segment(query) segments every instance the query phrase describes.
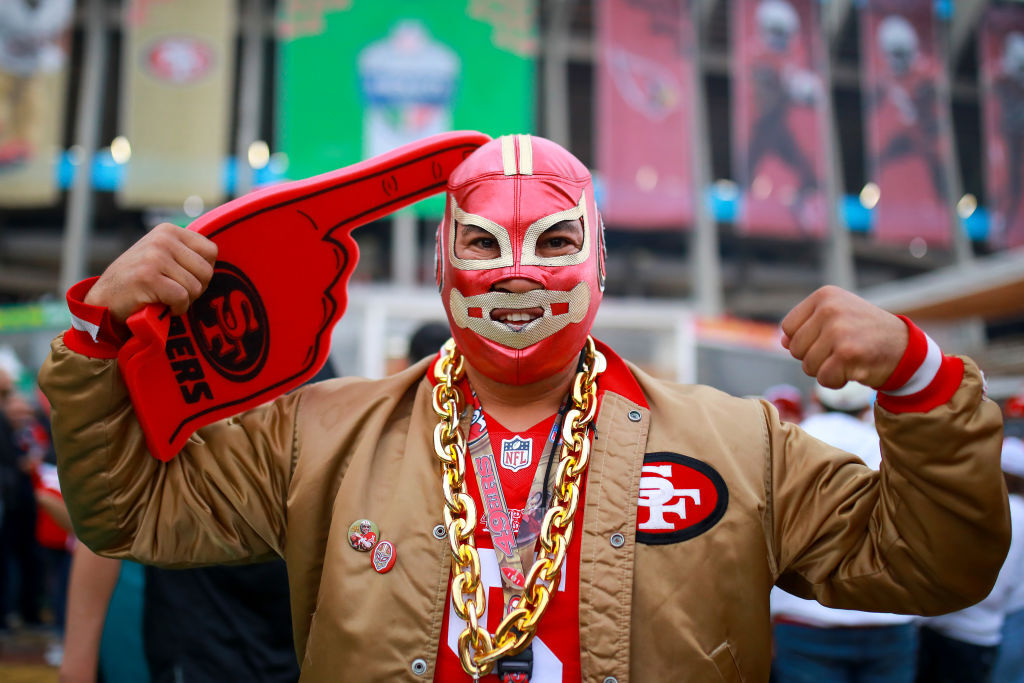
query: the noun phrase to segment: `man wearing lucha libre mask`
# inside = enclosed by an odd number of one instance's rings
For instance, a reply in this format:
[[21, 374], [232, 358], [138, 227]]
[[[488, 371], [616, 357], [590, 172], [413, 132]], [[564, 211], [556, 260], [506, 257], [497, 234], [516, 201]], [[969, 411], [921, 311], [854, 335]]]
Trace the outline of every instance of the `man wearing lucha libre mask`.
[[[773, 585], [838, 608], [929, 614], [952, 610], [981, 599], [992, 585], [1008, 546], [1007, 497], [1000, 469], [1000, 416], [973, 361], [943, 353], [917, 326], [840, 289], [826, 286], [799, 303], [781, 323], [784, 345], [821, 384], [836, 388], [853, 379], [879, 390], [874, 414], [884, 457], [879, 471], [781, 421], [771, 403], [656, 379], [589, 336], [604, 290], [604, 238], [589, 171], [564, 148], [536, 136], [512, 134], [479, 146], [448, 177], [445, 214], [437, 234], [437, 282], [453, 338], [434, 356], [383, 380], [347, 378], [311, 385], [199, 430], [169, 463], [150, 458], [114, 362], [95, 350], [100, 341], [117, 346], [117, 326], [147, 303], [165, 303], [179, 316], [208, 284], [217, 252], [203, 236], [171, 226], [157, 227], [113, 263], [99, 279], [71, 291], [77, 328], [55, 340], [40, 380], [51, 401], [66, 499], [83, 541], [104, 554], [169, 565], [257, 561], [280, 555], [288, 562], [296, 650], [305, 680], [565, 681], [766, 680], [770, 661], [769, 591]], [[347, 541], [351, 523], [365, 518], [379, 528], [374, 550], [362, 553]]]

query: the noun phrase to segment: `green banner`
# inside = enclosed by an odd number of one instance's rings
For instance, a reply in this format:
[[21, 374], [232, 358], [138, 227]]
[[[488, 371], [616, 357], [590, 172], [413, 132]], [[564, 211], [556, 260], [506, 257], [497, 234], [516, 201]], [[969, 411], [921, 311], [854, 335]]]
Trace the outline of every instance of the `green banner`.
[[43, 302], [30, 304], [16, 304], [0, 306], [0, 334], [31, 331], [58, 330], [70, 326], [70, 316], [66, 304], [53, 302]]
[[[277, 23], [281, 39], [278, 108], [278, 143], [287, 160], [287, 178], [299, 179], [336, 169], [441, 131], [476, 129], [491, 135], [534, 132], [534, 79], [537, 42], [534, 0], [392, 0], [386, 3], [370, 0], [285, 0]], [[440, 195], [415, 205], [418, 215], [436, 217], [444, 210]]]

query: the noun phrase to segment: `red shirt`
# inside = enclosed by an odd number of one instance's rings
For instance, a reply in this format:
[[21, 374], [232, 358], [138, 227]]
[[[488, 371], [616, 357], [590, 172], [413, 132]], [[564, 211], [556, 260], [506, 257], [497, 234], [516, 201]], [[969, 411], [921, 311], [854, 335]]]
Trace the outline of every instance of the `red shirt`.
[[[580, 534], [574, 533], [562, 571], [560, 585], [540, 622], [532, 644], [534, 660], [532, 681], [580, 681], [579, 621], [578, 616], [579, 592]], [[485, 413], [491, 444], [502, 489], [509, 511], [520, 511], [525, 507], [536, 468], [554, 422], [554, 415], [525, 431], [514, 434]], [[503, 592], [496, 555], [490, 534], [484, 523], [478, 523], [475, 538], [481, 562], [482, 579], [486, 588], [486, 611], [482, 622], [492, 634], [503, 617]], [[448, 606], [442, 623], [442, 638], [438, 652], [436, 681], [472, 681], [463, 670], [458, 657], [458, 638], [466, 623], [456, 616], [451, 601], [449, 588]], [[513, 471], [507, 464], [517, 467], [518, 463], [502, 463], [503, 442], [516, 446], [516, 453], [521, 459], [523, 441], [529, 442], [530, 464]], [[478, 514], [483, 510], [475, 475], [469, 464], [466, 473], [467, 490], [477, 504]], [[579, 526], [582, 520], [582, 495], [575, 524]], [[480, 680], [491, 682], [498, 681], [494, 673]], [[530, 567], [524, 566], [524, 575]]]

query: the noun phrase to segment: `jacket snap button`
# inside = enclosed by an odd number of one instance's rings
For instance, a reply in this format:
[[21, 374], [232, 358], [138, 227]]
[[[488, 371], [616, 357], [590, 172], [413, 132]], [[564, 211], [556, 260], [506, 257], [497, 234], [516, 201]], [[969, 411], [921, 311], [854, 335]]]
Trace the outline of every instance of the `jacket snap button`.
[[439, 524], [434, 527], [432, 532], [434, 537], [439, 540], [446, 538], [447, 534], [446, 528], [443, 525]]
[[411, 668], [412, 672], [417, 675], [423, 675], [427, 670], [427, 664], [425, 660], [421, 658], [418, 658], [412, 661]]
[[617, 678], [613, 677], [614, 676], [609, 676], [604, 679], [603, 683], [618, 683]]
[[641, 412], [637, 410], [630, 410], [628, 413], [628, 419], [633, 422], [638, 422], [641, 420], [642, 416]]
[[625, 538], [623, 534], [619, 533], [615, 533], [610, 536], [610, 543], [613, 547], [617, 548], [621, 548], [625, 543]]

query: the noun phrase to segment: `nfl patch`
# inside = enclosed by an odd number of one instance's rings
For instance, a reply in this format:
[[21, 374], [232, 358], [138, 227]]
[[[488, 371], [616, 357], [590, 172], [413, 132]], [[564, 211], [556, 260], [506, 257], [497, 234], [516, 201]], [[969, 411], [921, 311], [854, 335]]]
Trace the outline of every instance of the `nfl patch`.
[[511, 439], [503, 439], [501, 447], [501, 466], [513, 472], [518, 471], [527, 467], [531, 464], [532, 456], [532, 438], [523, 439], [517, 435]]

